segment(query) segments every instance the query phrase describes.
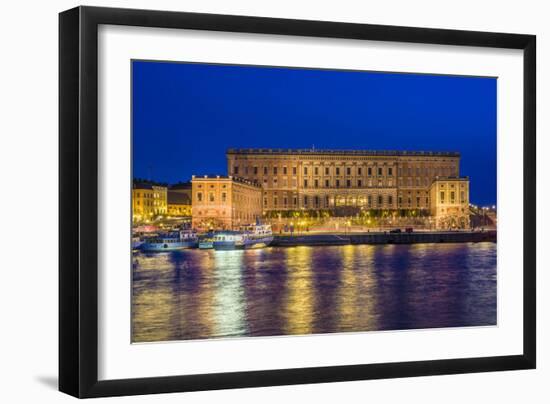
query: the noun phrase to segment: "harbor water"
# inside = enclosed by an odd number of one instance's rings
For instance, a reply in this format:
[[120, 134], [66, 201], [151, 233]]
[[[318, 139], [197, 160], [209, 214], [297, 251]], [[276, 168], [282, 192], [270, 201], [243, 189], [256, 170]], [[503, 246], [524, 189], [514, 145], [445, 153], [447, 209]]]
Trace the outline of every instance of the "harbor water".
[[269, 336], [412, 329], [495, 325], [497, 317], [496, 276], [496, 242], [436, 244], [270, 247], [256, 250], [220, 251], [195, 249], [157, 253], [134, 252], [132, 275], [132, 342], [147, 342], [232, 337]]

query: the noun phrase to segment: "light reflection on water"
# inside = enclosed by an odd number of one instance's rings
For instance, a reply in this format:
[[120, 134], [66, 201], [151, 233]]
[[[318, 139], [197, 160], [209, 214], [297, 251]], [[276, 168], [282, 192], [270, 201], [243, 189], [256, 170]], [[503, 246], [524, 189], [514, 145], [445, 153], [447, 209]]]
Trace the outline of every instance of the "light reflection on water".
[[133, 270], [132, 333], [134, 342], [160, 341], [245, 336], [263, 336], [381, 330], [489, 325], [496, 325], [496, 244], [492, 243], [463, 244], [372, 245], [315, 247], [270, 248], [242, 251], [189, 250], [163, 253], [135, 253]]

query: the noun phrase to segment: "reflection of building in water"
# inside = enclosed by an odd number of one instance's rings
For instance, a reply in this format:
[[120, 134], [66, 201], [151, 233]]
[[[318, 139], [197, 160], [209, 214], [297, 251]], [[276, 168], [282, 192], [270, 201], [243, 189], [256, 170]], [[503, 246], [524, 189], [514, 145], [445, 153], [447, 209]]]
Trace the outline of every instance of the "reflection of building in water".
[[430, 187], [431, 215], [436, 219], [436, 227], [444, 229], [449, 228], [467, 228], [470, 226], [469, 213], [469, 182], [468, 178], [446, 177], [435, 178]]
[[134, 181], [132, 187], [132, 216], [134, 222], [139, 222], [151, 220], [157, 216], [167, 214], [167, 187], [163, 185], [150, 182]]
[[[464, 192], [465, 199], [460, 199], [460, 192], [457, 188], [457, 206], [445, 203], [445, 216], [458, 227], [469, 225], [463, 218], [463, 213], [468, 215], [469, 195], [468, 189], [469, 181], [459, 177], [460, 154], [452, 152], [370, 151], [364, 150], [270, 149], [229, 149], [227, 153], [228, 173], [261, 184], [262, 190], [262, 204], [264, 212], [326, 209], [336, 211], [340, 208], [373, 209], [436, 212], [438, 216], [441, 211], [433, 208], [440, 205], [432, 196], [432, 184], [439, 178], [445, 178], [452, 183], [456, 183]], [[436, 223], [448, 223], [438, 219]]]
[[341, 252], [342, 257], [341, 274], [337, 305], [339, 308], [338, 328], [342, 330], [348, 329], [357, 320], [359, 308], [358, 299], [359, 298], [358, 291], [359, 285], [357, 281], [357, 271], [355, 271], [355, 254], [357, 253], [358, 249], [351, 245], [342, 247]]
[[192, 186], [190, 182], [185, 182], [172, 185], [168, 188], [167, 197], [167, 214], [170, 216], [183, 216], [190, 217], [192, 212], [191, 213]]
[[214, 286], [214, 313], [215, 331], [218, 336], [235, 336], [246, 335], [247, 327], [245, 315], [246, 305], [245, 296], [243, 292], [243, 274], [242, 270], [244, 254], [243, 251], [227, 251], [227, 254], [220, 255], [216, 254], [214, 258], [215, 266], [218, 270]]
[[288, 274], [286, 281], [286, 288], [287, 292], [286, 305], [284, 309], [285, 325], [285, 334], [291, 335], [304, 334], [311, 334], [313, 331], [314, 303], [315, 298], [313, 280], [312, 249], [308, 247], [297, 247], [284, 250], [286, 256], [285, 263]]
[[261, 188], [258, 184], [248, 180], [232, 176], [206, 176], [202, 177], [192, 176], [192, 223], [193, 227], [200, 230], [217, 229], [235, 229], [242, 225], [253, 223], [262, 216], [261, 193]]

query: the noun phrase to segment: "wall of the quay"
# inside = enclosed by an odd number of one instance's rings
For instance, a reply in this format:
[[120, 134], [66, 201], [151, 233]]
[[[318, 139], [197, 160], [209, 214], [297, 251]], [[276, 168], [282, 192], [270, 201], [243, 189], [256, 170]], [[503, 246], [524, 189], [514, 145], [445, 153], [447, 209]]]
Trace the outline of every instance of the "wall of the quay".
[[496, 231], [472, 232], [454, 231], [456, 232], [439, 232], [395, 233], [383, 232], [379, 233], [355, 234], [344, 235], [338, 234], [319, 234], [288, 236], [276, 236], [272, 244], [275, 246], [318, 246], [341, 245], [372, 244], [376, 245], [385, 244], [409, 244], [432, 243], [457, 243], [480, 242], [496, 242]]

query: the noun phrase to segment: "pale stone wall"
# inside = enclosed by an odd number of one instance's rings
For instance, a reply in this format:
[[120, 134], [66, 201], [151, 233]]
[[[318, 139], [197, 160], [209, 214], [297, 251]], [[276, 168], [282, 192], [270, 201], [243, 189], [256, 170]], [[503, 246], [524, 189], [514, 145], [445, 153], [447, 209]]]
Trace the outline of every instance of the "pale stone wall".
[[433, 202], [431, 208], [431, 215], [434, 217], [437, 229], [465, 229], [470, 227], [469, 192], [469, 180], [466, 178], [439, 178], [434, 180], [430, 188], [431, 198]]
[[263, 188], [262, 200], [264, 210], [329, 209], [338, 206], [362, 206], [366, 208], [395, 209], [430, 209], [430, 185], [437, 176], [458, 176], [460, 156], [456, 153], [341, 151], [268, 149], [239, 149], [227, 151], [228, 173], [258, 182]]
[[226, 177], [219, 176], [215, 177], [200, 177], [194, 176], [192, 180], [192, 227], [200, 230], [217, 229], [235, 229], [242, 225], [249, 225], [262, 216], [261, 195], [261, 187], [247, 180], [243, 180], [232, 176]]

